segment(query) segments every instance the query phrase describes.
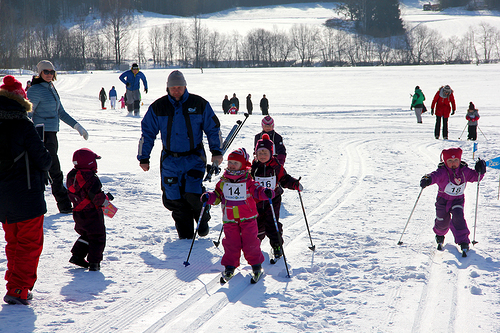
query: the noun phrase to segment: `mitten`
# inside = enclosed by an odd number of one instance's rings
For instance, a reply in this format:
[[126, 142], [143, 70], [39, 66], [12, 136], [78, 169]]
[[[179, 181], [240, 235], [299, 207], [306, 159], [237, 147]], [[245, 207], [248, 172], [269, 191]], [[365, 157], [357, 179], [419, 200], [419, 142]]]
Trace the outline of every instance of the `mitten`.
[[455, 110], [452, 110], [451, 115], [454, 115], [455, 114]]
[[425, 175], [421, 178], [420, 185], [423, 189], [424, 188], [430, 185], [431, 185], [432, 181], [432, 179], [429, 175]]
[[114, 197], [109, 191], [106, 195], [107, 199], [110, 201], [114, 200]]
[[206, 202], [209, 200], [209, 195], [208, 193], [204, 193], [203, 195], [202, 193], [201, 199], [200, 197], [201, 202], [205, 203]]
[[81, 136], [86, 140], [88, 140], [88, 136], [89, 136], [87, 131], [78, 123], [77, 122], [74, 126], [74, 129], [78, 131]]
[[273, 191], [271, 189], [267, 188], [264, 191], [265, 195], [269, 198], [272, 198], [273, 196]]
[[146, 87], [144, 90], [146, 94], [148, 93], [148, 89]]
[[475, 165], [475, 170], [480, 174], [485, 174], [486, 172], [486, 162], [484, 160], [478, 159]]
[[126, 84], [126, 87], [129, 87], [130, 85], [130, 83], [128, 81]]
[[431, 108], [431, 115], [434, 115], [434, 109]]

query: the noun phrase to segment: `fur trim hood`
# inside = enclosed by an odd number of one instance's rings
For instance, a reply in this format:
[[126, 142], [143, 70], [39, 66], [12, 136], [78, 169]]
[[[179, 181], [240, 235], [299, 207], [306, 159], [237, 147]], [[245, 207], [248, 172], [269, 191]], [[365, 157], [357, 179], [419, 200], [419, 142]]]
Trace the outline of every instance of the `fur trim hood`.
[[27, 118], [27, 113], [32, 110], [32, 103], [18, 95], [3, 89], [0, 89], [0, 119], [20, 119]]

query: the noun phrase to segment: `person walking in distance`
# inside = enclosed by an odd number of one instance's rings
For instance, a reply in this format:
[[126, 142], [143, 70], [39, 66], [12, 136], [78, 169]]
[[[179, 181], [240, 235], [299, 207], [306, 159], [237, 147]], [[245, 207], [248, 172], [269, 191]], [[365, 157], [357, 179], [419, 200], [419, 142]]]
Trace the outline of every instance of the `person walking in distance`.
[[103, 110], [106, 109], [105, 104], [107, 97], [104, 87], [101, 88], [99, 95], [99, 99], [101, 103], [101, 107]]
[[248, 114], [251, 115], [253, 110], [253, 104], [251, 100], [251, 94], [248, 94], [246, 98], [246, 106]]
[[57, 201], [57, 207], [61, 213], [72, 213], [72, 206], [65, 186], [63, 180], [64, 176], [61, 170], [58, 154], [58, 147], [59, 145], [57, 136], [60, 120], [76, 130], [87, 141], [89, 134], [81, 125], [66, 112], [62, 104], [58, 93], [53, 83], [57, 79], [57, 74], [52, 63], [47, 60], [42, 60], [37, 65], [38, 76], [35, 76], [32, 81], [32, 85], [28, 91], [27, 96], [33, 106], [32, 119], [35, 125], [44, 124], [44, 143], [52, 158], [52, 164], [49, 173], [52, 181], [51, 184], [52, 193]]
[[116, 108], [117, 94], [115, 87], [116, 86], [112, 86], [111, 90], [109, 92], [110, 105], [111, 109], [115, 109]]
[[119, 78], [126, 86], [126, 101], [129, 114], [127, 115], [131, 116], [133, 111], [134, 116], [140, 116], [140, 105], [141, 101], [140, 86], [140, 81], [142, 80], [144, 87], [144, 91], [147, 95], [148, 91], [148, 84], [145, 76], [139, 69], [138, 63], [133, 63], [130, 70], [128, 70], [121, 74]]
[[441, 120], [442, 118], [443, 126], [442, 131], [443, 139], [448, 140], [448, 119], [450, 116], [450, 112], [451, 110], [451, 115], [455, 115], [456, 106], [453, 91], [449, 85], [445, 85], [440, 88], [435, 95], [432, 102], [431, 107], [431, 115], [435, 114], [436, 118], [435, 129], [435, 138], [439, 139], [440, 134], [440, 130]]
[[[175, 70], [167, 78], [167, 95], [160, 98], [150, 105], [141, 123], [142, 133], [137, 158], [140, 163], [140, 167], [145, 171], [150, 170], [150, 156], [157, 135], [160, 131], [163, 146], [161, 157], [161, 182], [163, 205], [172, 212], [179, 239], [191, 239], [194, 234], [194, 226], [197, 222], [202, 206], [199, 199], [204, 190], [202, 182], [206, 168], [206, 157], [203, 145], [203, 132], [207, 137], [210, 151], [212, 155], [212, 162], [218, 165], [222, 164], [222, 142], [219, 121], [208, 101], [197, 95], [188, 92], [186, 81], [182, 72]], [[210, 218], [209, 209], [205, 208], [198, 230], [199, 236], [206, 236], [209, 232], [208, 222]]]
[[269, 111], [269, 105], [268, 98], [267, 100], [265, 93], [260, 101], [260, 108], [262, 112], [262, 115], [267, 115], [269, 114], [268, 109]]
[[414, 92], [410, 109], [414, 109], [417, 120], [417, 123], [422, 123], [422, 114], [424, 107], [425, 96], [419, 86], [415, 86], [415, 92]]

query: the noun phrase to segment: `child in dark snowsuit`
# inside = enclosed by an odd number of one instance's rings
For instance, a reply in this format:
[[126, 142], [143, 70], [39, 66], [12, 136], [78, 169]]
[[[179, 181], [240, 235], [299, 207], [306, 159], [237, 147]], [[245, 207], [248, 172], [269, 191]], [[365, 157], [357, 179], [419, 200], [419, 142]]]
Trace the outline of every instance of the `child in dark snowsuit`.
[[473, 140], [474, 142], [477, 138], [477, 131], [478, 121], [480, 117], [478, 111], [472, 102], [470, 102], [468, 111], [465, 118], [468, 120], [468, 140]]
[[253, 180], [249, 172], [250, 165], [247, 153], [243, 147], [232, 152], [228, 157], [228, 166], [213, 192], [206, 192], [201, 197], [201, 201], [211, 205], [221, 203], [223, 212], [223, 228], [225, 236], [222, 242], [225, 251], [220, 264], [225, 266], [224, 278], [228, 279], [233, 276], [235, 268], [240, 265], [241, 250], [247, 261], [252, 267], [255, 275], [262, 271], [261, 263], [265, 260], [260, 247], [260, 241], [257, 236], [258, 228], [256, 220], [257, 212], [255, 200], [263, 200], [274, 195], [273, 191], [262, 186]]
[[283, 230], [282, 225], [279, 221], [281, 202], [281, 196], [283, 192], [283, 187], [290, 189], [302, 191], [303, 187], [298, 180], [290, 176], [278, 161], [277, 157], [273, 156], [273, 144], [267, 133], [262, 135], [262, 139], [258, 140], [255, 148], [256, 156], [251, 168], [251, 173], [255, 180], [265, 186], [275, 191], [275, 196], [272, 201], [275, 214], [280, 233], [277, 232], [269, 200], [262, 200], [257, 202], [258, 215], [257, 219], [259, 230], [259, 239], [263, 240], [266, 235], [269, 239], [276, 259], [282, 257], [282, 248], [283, 240], [282, 236]]
[[[287, 157], [285, 145], [283, 144], [283, 140], [281, 135], [274, 131], [274, 121], [272, 117], [267, 116], [262, 119], [261, 125], [263, 129], [261, 133], [256, 134], [254, 140], [254, 148], [257, 143], [263, 136], [266, 132], [273, 143], [273, 151], [278, 161], [281, 165], [285, 165], [286, 155]], [[256, 153], [254, 150], [254, 154]]]
[[461, 246], [462, 251], [468, 251], [470, 242], [469, 237], [470, 232], [464, 217], [464, 193], [467, 182], [476, 182], [483, 178], [486, 171], [486, 163], [479, 158], [475, 165], [475, 170], [470, 169], [465, 162], [461, 161], [462, 150], [459, 148], [450, 148], [442, 151], [441, 156], [441, 160], [436, 171], [422, 177], [419, 185], [423, 188], [436, 183], [439, 186], [436, 203], [436, 216], [434, 230], [439, 248], [442, 246], [446, 233], [451, 229], [455, 239], [455, 243]]
[[71, 251], [73, 254], [69, 261], [74, 264], [95, 271], [100, 270], [100, 262], [102, 261], [106, 240], [106, 234], [102, 207], [107, 206], [109, 202], [107, 197], [102, 190], [102, 185], [97, 175], [97, 164], [96, 160], [101, 158], [89, 149], [83, 148], [76, 151], [73, 156], [74, 169], [69, 172], [67, 176], [67, 186], [70, 199], [74, 205], [73, 216], [75, 223], [75, 230], [80, 236], [74, 245]]

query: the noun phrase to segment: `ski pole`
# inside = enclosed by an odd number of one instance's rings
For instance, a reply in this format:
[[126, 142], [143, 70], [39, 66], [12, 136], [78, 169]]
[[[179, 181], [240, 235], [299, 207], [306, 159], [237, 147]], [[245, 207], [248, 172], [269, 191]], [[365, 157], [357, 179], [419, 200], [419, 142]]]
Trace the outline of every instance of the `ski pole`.
[[188, 261], [193, 247], [194, 243], [201, 221], [205, 208], [207, 203], [203, 201], [203, 205], [200, 214], [197, 224], [196, 229], [194, 232], [192, 241], [188, 255], [186, 261], [182, 264], [184, 264], [186, 268], [189, 264], [190, 265], [189, 261]]
[[221, 230], [219, 234], [218, 241], [213, 241], [214, 245], [218, 248], [219, 244], [220, 244], [220, 240], [222, 235], [223, 229], [223, 224]]
[[404, 233], [412, 216], [418, 202], [424, 188], [421, 188], [420, 192], [414, 205], [410, 215], [407, 221], [403, 231], [397, 244], [400, 245], [402, 245], [403, 244], [402, 239]]
[[[303, 213], [306, 225], [310, 240], [311, 244], [311, 245], [309, 248], [310, 250], [315, 251], [315, 246], [313, 243], [311, 235], [310, 230], [308, 223], [304, 206], [300, 191], [298, 191], [298, 193], [300, 201], [302, 208]], [[301, 177], [298, 179], [300, 182]]]
[[290, 275], [288, 267], [284, 250], [283, 246], [283, 242], [281, 239], [282, 238], [280, 233], [276, 218], [275, 212], [273, 206], [272, 199], [270, 198], [268, 198], [270, 206], [272, 213], [275, 226], [276, 230], [278, 234], [278, 238], [280, 239], [280, 243], [281, 248], [286, 269], [287, 273], [287, 277], [290, 278]]
[[481, 177], [481, 173], [479, 173], [478, 178], [477, 191], [476, 196], [475, 215], [474, 227], [473, 238], [472, 244], [474, 245], [478, 243], [475, 239], [477, 219], [478, 207], [479, 188]]
[[458, 139], [460, 140], [467, 126], [467, 124], [466, 124], [461, 134]]
[[485, 138], [486, 141], [488, 141], [486, 137], [478, 125], [477, 127]]

